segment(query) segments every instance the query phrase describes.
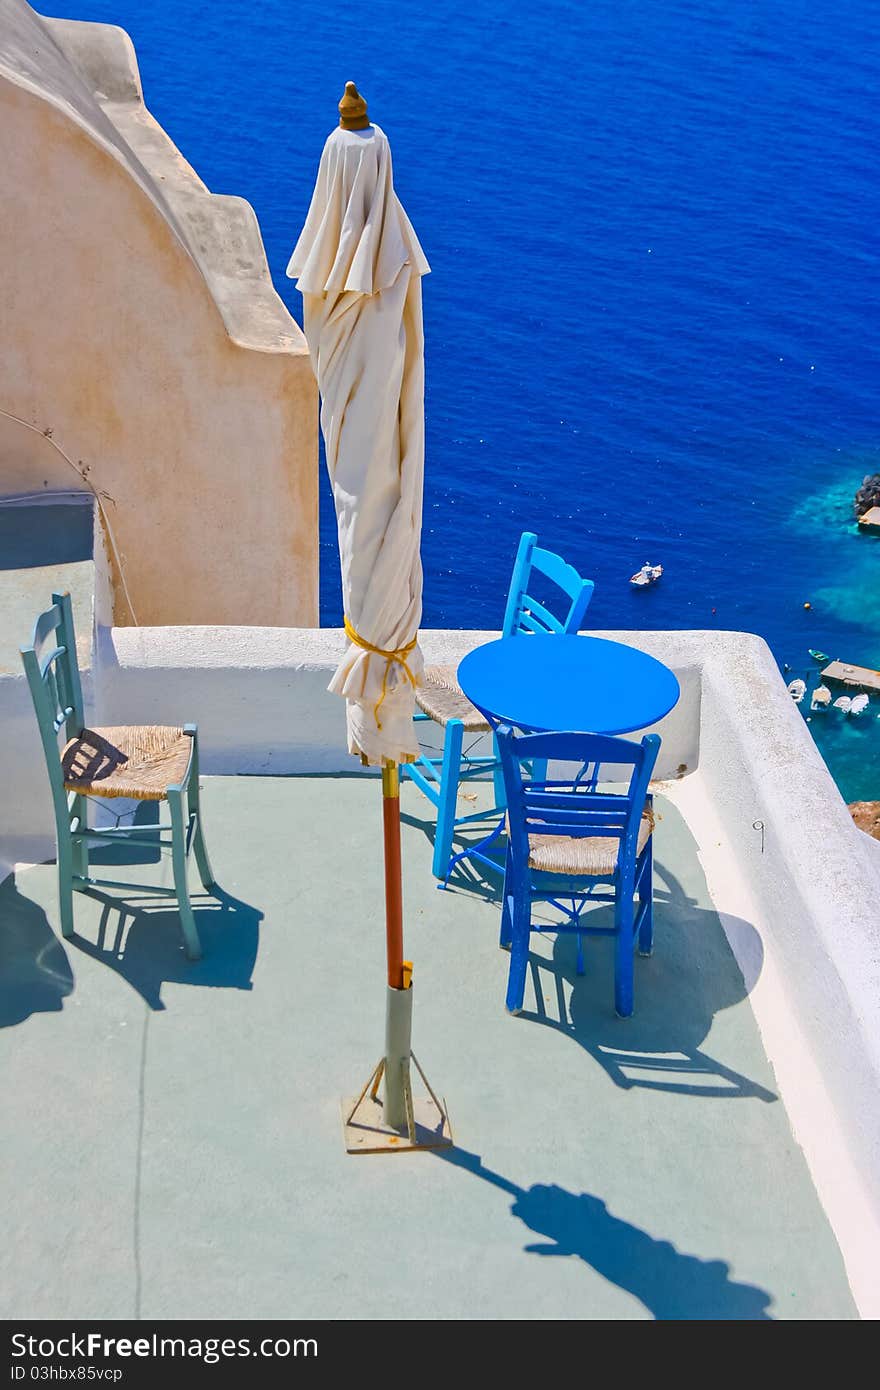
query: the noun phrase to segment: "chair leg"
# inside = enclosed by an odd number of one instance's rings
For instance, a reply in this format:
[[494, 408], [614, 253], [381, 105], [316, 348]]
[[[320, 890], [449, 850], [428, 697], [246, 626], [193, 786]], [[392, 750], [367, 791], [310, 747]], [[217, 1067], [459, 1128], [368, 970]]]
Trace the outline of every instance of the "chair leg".
[[193, 849], [201, 883], [207, 892], [211, 892], [216, 886], [211, 867], [202, 828], [199, 777], [198, 735], [193, 732], [193, 747], [187, 796], [189, 809], [195, 812], [196, 820], [193, 842]]
[[620, 1018], [628, 1018], [633, 1014], [634, 1000], [633, 996], [634, 946], [633, 937], [634, 915], [632, 883], [625, 886], [618, 883], [615, 908], [616, 926], [615, 953], [615, 1010]]
[[641, 956], [651, 956], [653, 951], [653, 837], [650, 837], [646, 849], [647, 858], [642, 873], [639, 889], [639, 900], [643, 913], [639, 934], [638, 948]]
[[500, 756], [496, 739], [493, 732], [492, 738], [493, 746], [494, 762], [492, 770], [494, 794], [496, 807], [500, 810], [506, 809], [507, 803], [503, 772], [500, 761]]
[[511, 895], [512, 938], [506, 1001], [506, 1009], [512, 1014], [520, 1013], [523, 1005], [525, 982], [529, 956], [530, 920], [530, 902]]
[[74, 934], [73, 887], [73, 871], [74, 855], [73, 846], [69, 830], [64, 831], [59, 827], [57, 841], [57, 860], [60, 924], [63, 938], [71, 938]]
[[186, 956], [192, 960], [199, 960], [202, 953], [198, 934], [190, 902], [187, 881], [187, 862], [182, 793], [179, 788], [169, 789], [167, 795], [171, 817], [172, 831], [172, 855], [174, 879]]
[[448, 872], [455, 826], [464, 727], [460, 720], [452, 719], [447, 725], [445, 735], [432, 868], [434, 877], [444, 881]]
[[[72, 840], [72, 871], [73, 875], [82, 879], [87, 879], [89, 875], [88, 843], [84, 840]], [[73, 806], [73, 814], [78, 818], [79, 828], [85, 828], [87, 819], [87, 800], [83, 797], [76, 797]]]
[[511, 868], [511, 852], [508, 845], [505, 870], [505, 876], [502, 897], [501, 923], [499, 945], [503, 949], [509, 949], [512, 943], [513, 935], [513, 898], [508, 886], [512, 883]]

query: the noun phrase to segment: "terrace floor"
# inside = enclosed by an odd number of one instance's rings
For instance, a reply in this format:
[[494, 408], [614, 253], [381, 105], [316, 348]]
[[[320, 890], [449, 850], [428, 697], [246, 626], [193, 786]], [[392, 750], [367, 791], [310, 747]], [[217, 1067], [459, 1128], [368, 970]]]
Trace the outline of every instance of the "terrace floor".
[[445, 1154], [346, 1155], [339, 1101], [360, 1089], [383, 1049], [384, 945], [379, 783], [356, 774], [337, 778], [205, 778], [204, 807], [209, 850], [226, 899], [197, 913], [205, 957], [193, 966], [182, 956], [175, 913], [130, 898], [126, 917], [91, 897], [76, 897], [77, 937], [64, 943], [58, 933], [54, 866], [26, 868], [0, 886], [0, 1014], [4, 1083], [2, 1317], [51, 1318], [472, 1318], [847, 1319], [856, 1315], [839, 1251], [788, 1123], [737, 966], [710, 900], [693, 838], [672, 801], [657, 800], [656, 954], [636, 962], [636, 1016], [623, 1022], [613, 1013], [609, 940], [588, 940], [586, 975], [576, 977], [573, 940], [537, 939], [524, 1015], [510, 1019], [502, 1008], [508, 957], [497, 948], [498, 905], [472, 892], [438, 892], [431, 877], [426, 803], [410, 783], [403, 784], [406, 946], [415, 963], [414, 1048], [433, 1085], [448, 1101], [456, 1147]]

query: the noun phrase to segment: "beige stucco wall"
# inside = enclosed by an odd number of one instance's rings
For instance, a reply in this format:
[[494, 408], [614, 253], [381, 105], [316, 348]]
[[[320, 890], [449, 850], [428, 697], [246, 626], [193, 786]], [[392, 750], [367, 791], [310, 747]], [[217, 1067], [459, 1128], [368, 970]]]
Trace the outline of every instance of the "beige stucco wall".
[[[271, 285], [256, 219], [243, 199], [211, 196], [143, 106], [133, 47], [123, 31], [106, 26], [42, 20], [21, 0], [0, 0], [0, 128], [4, 147], [0, 230], [0, 408], [47, 429], [71, 457], [89, 466], [89, 480], [115, 500], [106, 504], [139, 624], [313, 624], [317, 622], [317, 394], [304, 340]], [[0, 496], [83, 484], [47, 441], [0, 417]], [[132, 621], [115, 575], [114, 604], [117, 624]]]

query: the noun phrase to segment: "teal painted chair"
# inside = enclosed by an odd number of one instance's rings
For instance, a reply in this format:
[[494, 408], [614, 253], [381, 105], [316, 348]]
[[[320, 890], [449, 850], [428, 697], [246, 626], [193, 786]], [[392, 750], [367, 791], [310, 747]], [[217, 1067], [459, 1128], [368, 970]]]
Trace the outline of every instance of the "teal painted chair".
[[[204, 839], [199, 800], [198, 734], [194, 723], [182, 727], [132, 726], [95, 729], [86, 728], [70, 595], [52, 594], [52, 606], [38, 617], [31, 644], [20, 649], [35, 711], [47, 765], [55, 817], [62, 936], [74, 935], [73, 892], [96, 887], [112, 887], [177, 897], [186, 956], [193, 960], [201, 958], [201, 948], [186, 881], [189, 852], [193, 851], [202, 885], [209, 892], [216, 891]], [[89, 846], [123, 843], [171, 850], [174, 888], [89, 877]], [[87, 798], [121, 797], [168, 803], [171, 826], [121, 826], [97, 830], [87, 827]]]
[[[473, 756], [464, 747], [464, 735], [474, 735], [472, 747], [491, 731], [487, 721], [465, 696], [456, 682], [455, 666], [430, 666], [425, 669], [423, 684], [416, 689], [417, 723], [432, 721], [444, 729], [443, 756], [436, 757], [423, 750], [418, 760], [401, 768], [438, 809], [432, 869], [435, 878], [446, 881], [455, 862], [469, 854], [485, 859], [476, 847], [453, 857], [452, 846], [457, 829], [484, 821], [504, 806], [504, 786], [497, 754]], [[580, 628], [594, 591], [594, 581], [585, 579], [556, 553], [538, 547], [536, 534], [524, 532], [520, 539], [509, 586], [502, 629], [502, 638], [537, 633], [576, 633]], [[460, 784], [489, 774], [493, 774], [496, 806], [491, 810], [460, 816], [456, 810]], [[551, 595], [544, 603], [530, 595], [529, 588], [539, 585]]]

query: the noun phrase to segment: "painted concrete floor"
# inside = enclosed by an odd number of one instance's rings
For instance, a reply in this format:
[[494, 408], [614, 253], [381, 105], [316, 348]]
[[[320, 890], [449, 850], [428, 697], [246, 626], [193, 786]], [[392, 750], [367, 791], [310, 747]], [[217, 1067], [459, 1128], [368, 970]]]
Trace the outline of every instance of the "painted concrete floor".
[[576, 977], [573, 941], [537, 938], [524, 1016], [510, 1019], [502, 1008], [508, 956], [497, 949], [498, 906], [473, 893], [435, 890], [424, 801], [409, 782], [403, 788], [407, 952], [415, 961], [414, 1048], [432, 1083], [447, 1099], [457, 1147], [446, 1155], [347, 1156], [343, 1147], [339, 1100], [359, 1089], [382, 1051], [384, 993], [379, 784], [369, 777], [304, 779], [207, 778], [204, 797], [208, 846], [227, 900], [197, 914], [206, 957], [194, 966], [182, 957], [175, 914], [130, 897], [126, 917], [88, 897], [76, 898], [78, 936], [60, 940], [52, 865], [26, 869], [0, 886], [0, 1033], [3, 1049], [3, 1227], [0, 1314], [7, 1318], [475, 1318], [844, 1319], [856, 1316], [840, 1256], [777, 1092], [736, 964], [710, 902], [691, 835], [670, 803], [658, 801], [655, 956], [636, 963], [636, 1015], [626, 1023], [614, 1017], [608, 939], [587, 942], [587, 974]]

